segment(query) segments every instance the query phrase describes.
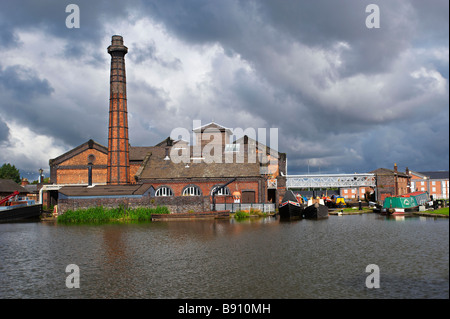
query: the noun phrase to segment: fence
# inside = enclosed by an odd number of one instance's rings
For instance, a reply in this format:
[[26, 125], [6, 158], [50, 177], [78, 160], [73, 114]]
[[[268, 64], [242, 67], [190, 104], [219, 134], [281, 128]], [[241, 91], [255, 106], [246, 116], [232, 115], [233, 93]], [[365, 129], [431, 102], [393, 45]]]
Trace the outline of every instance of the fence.
[[[216, 210], [228, 210], [231, 212], [235, 212], [239, 210], [248, 210], [248, 212], [251, 208], [260, 210], [261, 212], [270, 213], [275, 213], [275, 204], [271, 204], [255, 203], [251, 204], [233, 203], [228, 203], [226, 204], [216, 204]], [[212, 210], [212, 206], [211, 204], [211, 208]]]

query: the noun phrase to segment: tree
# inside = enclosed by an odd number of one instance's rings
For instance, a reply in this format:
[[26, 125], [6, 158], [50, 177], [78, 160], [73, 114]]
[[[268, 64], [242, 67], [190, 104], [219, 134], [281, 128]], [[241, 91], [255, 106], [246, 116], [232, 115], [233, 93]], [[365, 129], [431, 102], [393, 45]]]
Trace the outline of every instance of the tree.
[[16, 183], [20, 183], [21, 182], [20, 173], [18, 169], [13, 165], [12, 165], [9, 163], [4, 163], [0, 168], [0, 179], [9, 179], [15, 181]]

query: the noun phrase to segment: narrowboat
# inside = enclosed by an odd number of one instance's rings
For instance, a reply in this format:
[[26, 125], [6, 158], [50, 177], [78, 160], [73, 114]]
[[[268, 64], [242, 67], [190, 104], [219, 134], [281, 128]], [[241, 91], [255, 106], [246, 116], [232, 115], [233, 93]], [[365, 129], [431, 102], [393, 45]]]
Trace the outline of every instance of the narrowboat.
[[15, 200], [14, 197], [18, 196], [18, 191], [13, 193], [0, 201], [0, 222], [7, 222], [14, 221], [35, 219], [39, 219], [42, 213], [42, 204], [36, 204], [34, 200], [21, 199]]
[[287, 190], [280, 205], [279, 206], [279, 211], [280, 219], [285, 219], [300, 218], [302, 217], [303, 207], [302, 203], [299, 200], [291, 190]]
[[393, 197], [389, 197], [385, 198], [381, 213], [387, 215], [401, 215], [414, 212], [419, 210], [419, 206], [424, 206], [429, 201], [429, 197], [427, 192], [422, 192], [418, 191], [420, 192], [415, 192], [406, 194], [399, 196]]
[[328, 208], [324, 203], [323, 199], [319, 198], [314, 199], [312, 198], [308, 200], [308, 204], [305, 208], [303, 212], [303, 217], [306, 219], [321, 219], [328, 218], [329, 216]]

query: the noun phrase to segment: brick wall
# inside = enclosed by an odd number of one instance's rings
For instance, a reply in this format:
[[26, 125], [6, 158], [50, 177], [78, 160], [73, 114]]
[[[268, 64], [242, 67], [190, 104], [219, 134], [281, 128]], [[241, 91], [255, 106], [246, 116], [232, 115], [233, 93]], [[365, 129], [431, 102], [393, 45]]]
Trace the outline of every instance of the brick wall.
[[397, 182], [394, 175], [377, 175], [377, 180], [378, 194], [379, 200], [383, 200], [387, 197], [392, 196], [397, 196], [402, 195], [408, 193], [408, 178], [403, 177], [399, 176], [397, 178]]
[[127, 197], [109, 198], [74, 198], [60, 199], [58, 202], [58, 213], [62, 214], [68, 210], [85, 209], [91, 207], [95, 207], [102, 206], [108, 208], [116, 208], [120, 205], [129, 208], [146, 207], [155, 208], [158, 206], [166, 206], [171, 213], [203, 212], [210, 211], [210, 202], [208, 196], [191, 196], [169, 197], [156, 197], [144, 196], [140, 198]]
[[57, 184], [88, 184], [88, 164], [91, 160], [93, 162], [92, 175], [92, 182], [100, 184], [106, 183], [106, 175], [107, 155], [95, 149], [88, 149], [78, 154], [69, 158], [55, 168], [54, 181], [52, 178], [51, 182]]
[[[95, 184], [106, 184], [107, 180], [107, 154], [94, 149], [88, 149], [81, 153], [69, 158], [52, 169], [52, 173], [51, 182], [57, 184], [88, 184], [88, 164], [90, 160], [94, 159], [92, 173], [92, 182]], [[130, 165], [130, 181], [132, 185], [136, 183], [134, 176], [142, 163], [140, 162], [135, 162]]]
[[[166, 186], [172, 189], [174, 196], [182, 196], [183, 190], [186, 186], [192, 186], [194, 185], [199, 187], [201, 191], [202, 196], [208, 196], [210, 197], [213, 187], [224, 184], [228, 182], [228, 180], [217, 181], [184, 180], [176, 181], [176, 182], [167, 180], [166, 182], [151, 183], [155, 190], [162, 186]], [[216, 203], [233, 203], [232, 193], [238, 190], [242, 195], [242, 191], [251, 190], [255, 192], [255, 202], [261, 202], [260, 196], [259, 183], [257, 180], [245, 181], [239, 181], [239, 180], [232, 183], [227, 186], [230, 191], [230, 196], [215, 195]]]

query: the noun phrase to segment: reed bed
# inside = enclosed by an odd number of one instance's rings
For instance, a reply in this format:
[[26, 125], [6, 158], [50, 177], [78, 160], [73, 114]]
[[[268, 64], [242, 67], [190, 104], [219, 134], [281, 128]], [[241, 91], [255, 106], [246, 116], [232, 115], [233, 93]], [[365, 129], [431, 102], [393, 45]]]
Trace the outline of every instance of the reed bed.
[[140, 221], [151, 220], [151, 214], [168, 214], [170, 213], [167, 207], [161, 206], [154, 208], [143, 207], [133, 208], [126, 208], [122, 207], [112, 208], [105, 208], [101, 206], [99, 207], [93, 207], [85, 209], [71, 210], [66, 211], [63, 215], [58, 216], [57, 221], [63, 223], [77, 223], [94, 222], [96, 223], [118, 221]]

